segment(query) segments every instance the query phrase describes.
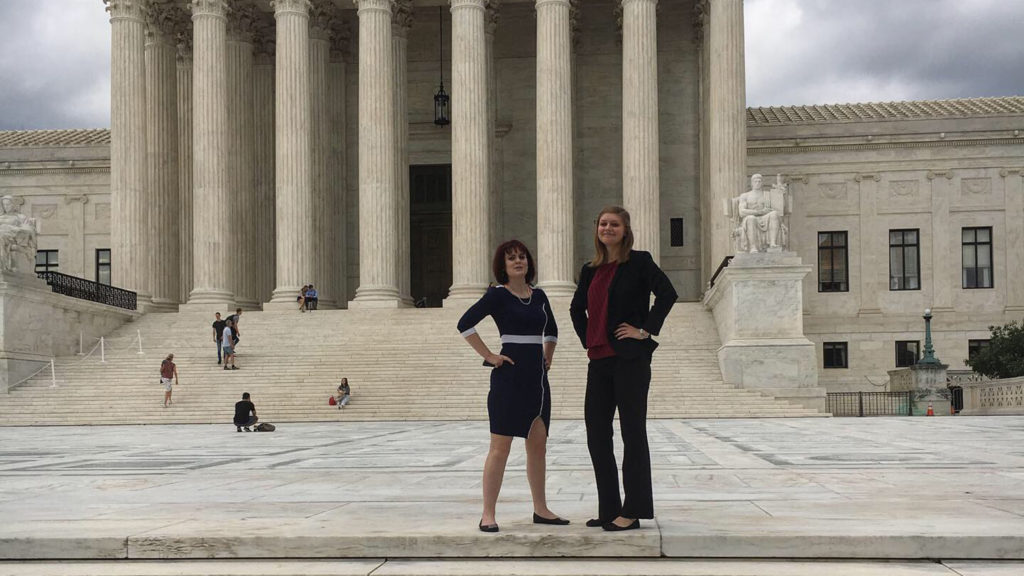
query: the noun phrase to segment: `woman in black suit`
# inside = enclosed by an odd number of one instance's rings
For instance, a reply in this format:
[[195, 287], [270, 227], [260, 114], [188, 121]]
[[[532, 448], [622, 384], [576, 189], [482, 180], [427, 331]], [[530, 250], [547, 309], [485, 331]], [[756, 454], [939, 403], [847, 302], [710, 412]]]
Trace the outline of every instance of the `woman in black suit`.
[[[620, 206], [603, 208], [598, 217], [595, 232], [595, 259], [583, 266], [570, 311], [574, 328], [590, 358], [585, 403], [585, 416], [588, 446], [595, 472], [599, 501], [598, 517], [587, 522], [588, 527], [602, 526], [608, 532], [640, 528], [639, 518], [653, 519], [653, 503], [649, 448], [646, 431], [647, 399], [651, 375], [651, 358], [657, 344], [650, 336], [658, 334], [677, 296], [670, 281], [648, 252], [632, 250], [633, 240], [629, 213]], [[613, 420], [617, 408], [624, 446], [623, 471], [624, 503], [620, 498], [617, 467], [613, 449]], [[650, 293], [655, 295], [654, 306], [650, 306]]]

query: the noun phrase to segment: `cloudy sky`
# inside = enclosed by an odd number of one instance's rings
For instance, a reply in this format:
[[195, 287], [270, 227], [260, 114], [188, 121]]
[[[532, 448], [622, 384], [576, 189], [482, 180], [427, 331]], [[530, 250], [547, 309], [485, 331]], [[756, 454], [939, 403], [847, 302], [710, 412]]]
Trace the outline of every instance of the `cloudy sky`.
[[[748, 105], [759, 106], [1017, 95], [1024, 94], [1024, 0], [746, 0]], [[0, 129], [87, 128], [109, 126], [109, 62], [110, 28], [101, 0], [0, 0]]]

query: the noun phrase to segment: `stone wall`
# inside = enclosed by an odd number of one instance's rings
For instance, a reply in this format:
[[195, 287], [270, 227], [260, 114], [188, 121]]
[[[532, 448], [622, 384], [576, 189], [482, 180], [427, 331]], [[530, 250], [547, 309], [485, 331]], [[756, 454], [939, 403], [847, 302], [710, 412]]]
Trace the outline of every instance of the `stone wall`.
[[[808, 263], [817, 263], [817, 232], [840, 231], [848, 232], [849, 292], [818, 292], [818, 265], [804, 283], [805, 333], [817, 346], [821, 368], [822, 342], [848, 342], [849, 369], [821, 369], [821, 382], [832, 391], [881, 390], [887, 380], [886, 371], [895, 368], [895, 341], [924, 339], [923, 310], [931, 307], [935, 316], [932, 325], [936, 355], [955, 369], [968, 357], [968, 339], [988, 339], [988, 327], [1024, 317], [1024, 274], [1019, 247], [1024, 239], [1024, 203], [1020, 174], [1024, 163], [1024, 140], [1018, 136], [1024, 117], [1002, 117], [830, 123], [768, 127], [750, 126], [748, 142], [748, 173], [787, 174], [793, 194], [792, 247]], [[961, 227], [992, 226], [994, 288], [964, 289], [961, 280]], [[921, 286], [919, 290], [890, 291], [888, 231], [896, 229], [919, 229]]]

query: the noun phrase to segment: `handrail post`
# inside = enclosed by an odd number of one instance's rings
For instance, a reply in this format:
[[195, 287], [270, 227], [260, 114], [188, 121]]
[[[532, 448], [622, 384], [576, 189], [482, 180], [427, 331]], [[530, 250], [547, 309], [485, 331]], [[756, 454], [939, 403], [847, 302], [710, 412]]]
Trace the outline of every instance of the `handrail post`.
[[141, 331], [137, 330], [138, 351], [137, 354], [139, 355], [143, 355], [144, 353], [142, 348], [141, 335]]
[[101, 359], [101, 363], [105, 363], [105, 341], [104, 337], [100, 337]]
[[80, 331], [79, 344], [79, 350], [77, 354], [78, 356], [82, 356], [84, 354], [83, 347], [83, 335], [82, 331]]
[[55, 369], [54, 363], [54, 359], [52, 357], [50, 361], [51, 379], [51, 388], [56, 388]]

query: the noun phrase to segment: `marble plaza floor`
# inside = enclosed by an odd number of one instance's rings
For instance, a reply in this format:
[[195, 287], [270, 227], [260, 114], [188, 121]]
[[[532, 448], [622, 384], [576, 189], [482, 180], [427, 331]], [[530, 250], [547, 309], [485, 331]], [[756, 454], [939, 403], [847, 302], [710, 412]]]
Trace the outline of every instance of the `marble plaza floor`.
[[[498, 509], [499, 535], [478, 532], [480, 473], [488, 444], [485, 422], [412, 422], [285, 424], [273, 433], [236, 433], [232, 426], [0, 427], [0, 560], [0, 574], [99, 574], [108, 573], [427, 574], [449, 573], [616, 574], [615, 562], [630, 562], [649, 574], [868, 574], [919, 575], [1004, 576], [1024, 574], [1024, 555], [1024, 417], [943, 417], [929, 418], [650, 421], [657, 520], [645, 522], [642, 530], [613, 534], [582, 526], [597, 508], [582, 421], [554, 421], [548, 455], [548, 492], [551, 509], [574, 521], [565, 528], [533, 526], [521, 439], [515, 443]], [[177, 559], [176, 566], [217, 566], [195, 572], [163, 572], [153, 559]], [[519, 557], [501, 573], [472, 558]], [[76, 559], [75, 569], [47, 560]], [[816, 571], [821, 561], [838, 562], [826, 572]], [[524, 559], [570, 557], [576, 562]], [[588, 557], [630, 559], [590, 561]]]

